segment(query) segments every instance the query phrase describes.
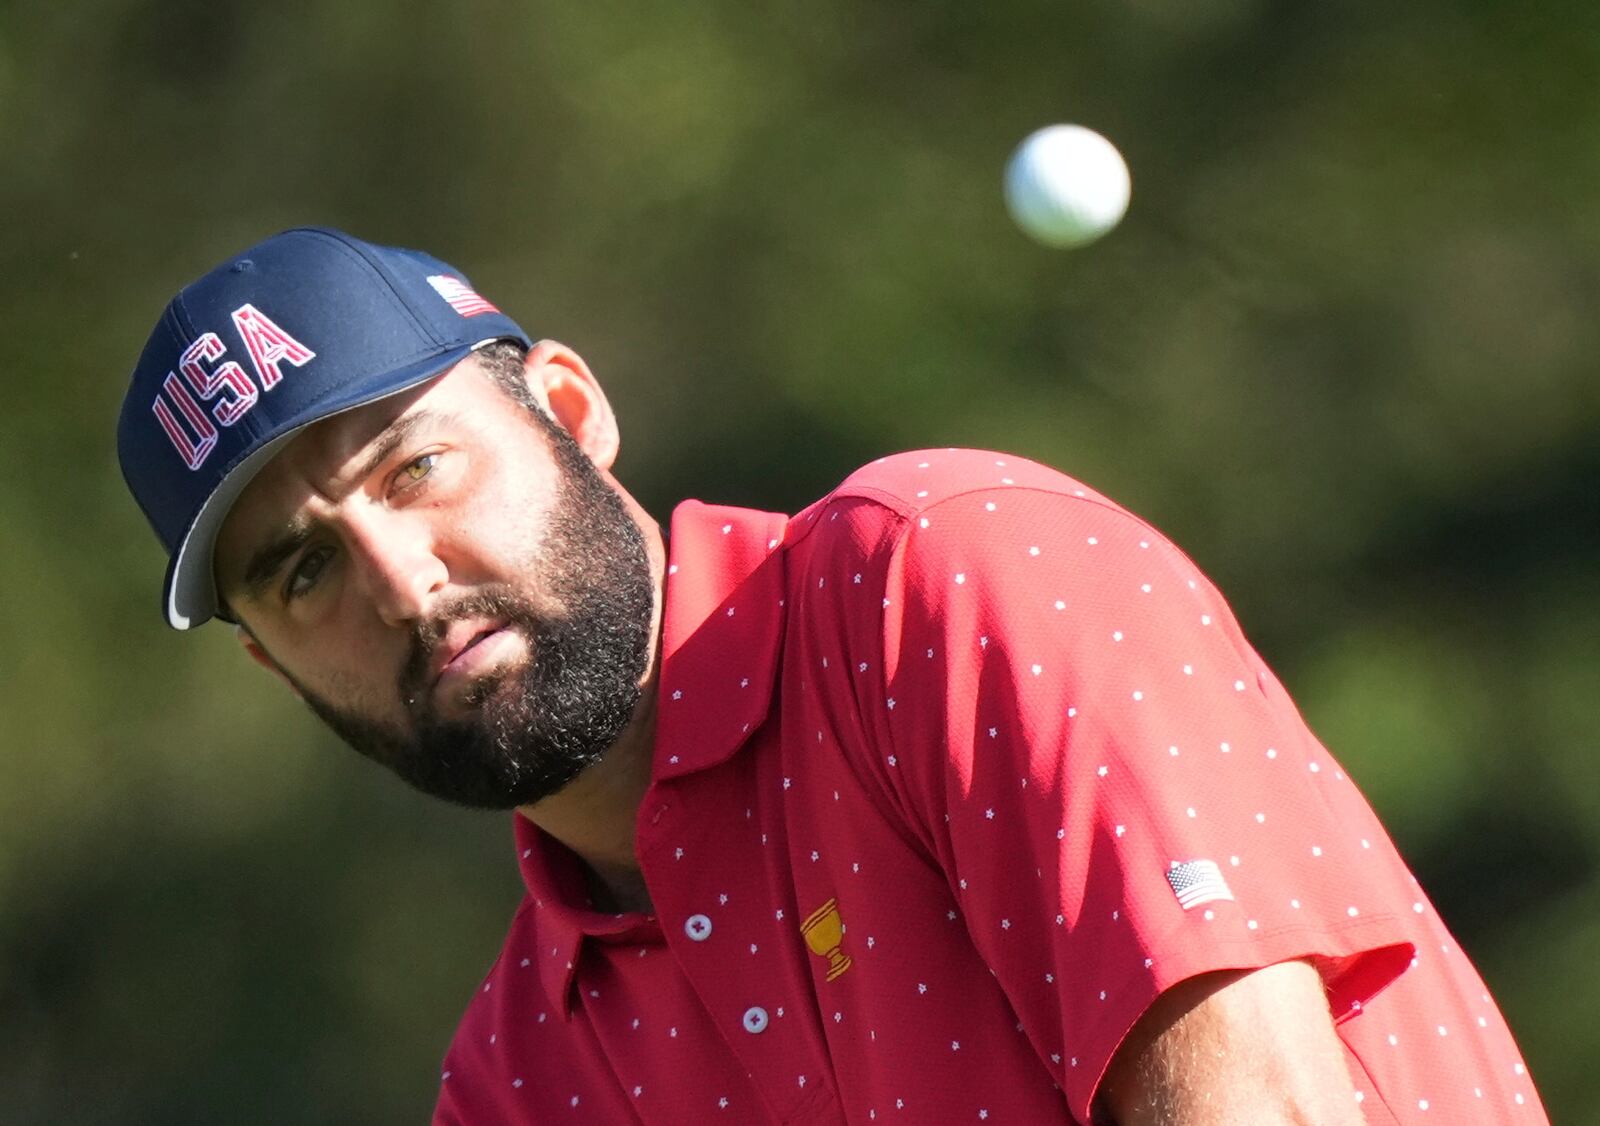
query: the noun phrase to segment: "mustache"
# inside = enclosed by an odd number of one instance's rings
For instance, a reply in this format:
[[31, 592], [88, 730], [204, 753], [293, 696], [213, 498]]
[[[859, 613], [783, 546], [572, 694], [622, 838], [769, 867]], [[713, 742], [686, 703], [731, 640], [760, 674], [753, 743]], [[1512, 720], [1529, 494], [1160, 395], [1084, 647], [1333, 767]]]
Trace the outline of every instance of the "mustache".
[[408, 655], [397, 681], [399, 696], [407, 711], [415, 718], [425, 719], [429, 708], [427, 692], [429, 671], [435, 651], [454, 622], [471, 617], [492, 617], [505, 619], [510, 625], [521, 627], [532, 637], [540, 631], [541, 623], [533, 605], [509, 584], [490, 584], [470, 592], [455, 596], [435, 606], [433, 614], [412, 626]]

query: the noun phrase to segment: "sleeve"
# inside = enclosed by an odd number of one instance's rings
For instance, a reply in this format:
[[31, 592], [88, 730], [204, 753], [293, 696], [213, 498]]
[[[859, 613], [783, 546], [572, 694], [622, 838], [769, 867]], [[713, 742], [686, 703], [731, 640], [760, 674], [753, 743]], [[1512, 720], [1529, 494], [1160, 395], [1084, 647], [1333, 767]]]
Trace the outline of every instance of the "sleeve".
[[[502, 951], [473, 993], [441, 1064], [439, 1091], [430, 1122], [434, 1126], [534, 1126], [540, 1119], [533, 1080], [525, 1086], [517, 1071], [508, 1070], [509, 1061], [529, 1059], [521, 1035], [506, 1035], [507, 1031], [544, 1027], [525, 1016], [536, 1007], [516, 985], [529, 979], [508, 978], [503, 971], [507, 961]], [[518, 933], [528, 914], [526, 898], [513, 919], [508, 945]]]
[[465, 1122], [461, 1115], [452, 1090], [442, 1086], [431, 1119], [432, 1126], [465, 1126]]
[[1348, 1019], [1412, 962], [1404, 889], [1415, 885], [1363, 798], [1302, 722], [1287, 694], [1246, 642], [1222, 597], [1180, 551], [1139, 520], [1101, 499], [1020, 486], [953, 495], [908, 521], [887, 565], [882, 632], [887, 753], [863, 763], [943, 867], [975, 942], [1079, 1118], [1087, 1122], [1096, 1084], [1126, 1031], [1164, 989], [1200, 973], [1311, 958], [1321, 971], [1336, 1019]]

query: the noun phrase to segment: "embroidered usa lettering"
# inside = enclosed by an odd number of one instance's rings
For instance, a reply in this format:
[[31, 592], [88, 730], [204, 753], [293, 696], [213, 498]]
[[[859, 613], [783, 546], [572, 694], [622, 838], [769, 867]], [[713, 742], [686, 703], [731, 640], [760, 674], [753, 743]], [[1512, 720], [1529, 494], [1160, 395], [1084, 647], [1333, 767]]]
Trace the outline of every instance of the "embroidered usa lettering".
[[[232, 427], [256, 405], [262, 392], [271, 390], [283, 379], [282, 363], [300, 367], [317, 354], [248, 302], [230, 314], [255, 371], [255, 381], [233, 360], [221, 362], [228, 351], [214, 331], [202, 334], [180, 355], [177, 372], [169, 372], [151, 406], [154, 415], [189, 471], [198, 470], [218, 444], [219, 427]], [[201, 403], [211, 403], [209, 412]]]

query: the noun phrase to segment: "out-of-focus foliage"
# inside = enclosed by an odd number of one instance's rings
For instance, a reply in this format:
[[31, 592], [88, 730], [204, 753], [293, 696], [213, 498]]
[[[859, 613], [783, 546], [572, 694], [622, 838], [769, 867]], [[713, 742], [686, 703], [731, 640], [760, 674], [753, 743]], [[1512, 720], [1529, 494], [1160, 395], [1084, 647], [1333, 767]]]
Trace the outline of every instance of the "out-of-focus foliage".
[[[170, 292], [223, 256], [287, 225], [321, 221], [444, 256], [531, 330], [577, 346], [607, 384], [625, 427], [621, 476], [659, 516], [684, 495], [791, 510], [876, 454], [919, 445], [989, 445], [1043, 459], [1093, 482], [1169, 531], [1217, 579], [1319, 733], [1362, 784], [1500, 998], [1557, 1122], [1597, 1122], [1600, 984], [1600, 486], [1600, 24], [1589, 4], [1226, 0], [613, 4], [26, 0], [0, 8], [0, 439], [12, 470], [0, 512], [0, 1117], [11, 1123], [392, 1123], [425, 1118], [439, 1055], [519, 896], [507, 820], [436, 807], [359, 764], [242, 659], [224, 627], [169, 633], [156, 613], [162, 558], [118, 479], [111, 433], [127, 370]], [[1000, 205], [999, 172], [1013, 143], [1057, 119], [1091, 124], [1120, 143], [1133, 169], [1134, 203], [1122, 229], [1085, 252], [1046, 253], [1012, 230]]]

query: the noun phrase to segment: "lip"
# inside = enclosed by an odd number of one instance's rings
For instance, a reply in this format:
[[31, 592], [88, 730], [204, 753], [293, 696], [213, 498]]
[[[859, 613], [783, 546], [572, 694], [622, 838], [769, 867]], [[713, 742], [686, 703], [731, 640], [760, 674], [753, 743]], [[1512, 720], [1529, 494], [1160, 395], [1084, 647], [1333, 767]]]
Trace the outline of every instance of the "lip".
[[428, 670], [430, 689], [435, 689], [446, 680], [453, 679], [487, 663], [490, 652], [479, 653], [480, 649], [498, 650], [506, 639], [507, 623], [503, 621], [469, 623], [460, 622], [453, 624], [435, 648]]

